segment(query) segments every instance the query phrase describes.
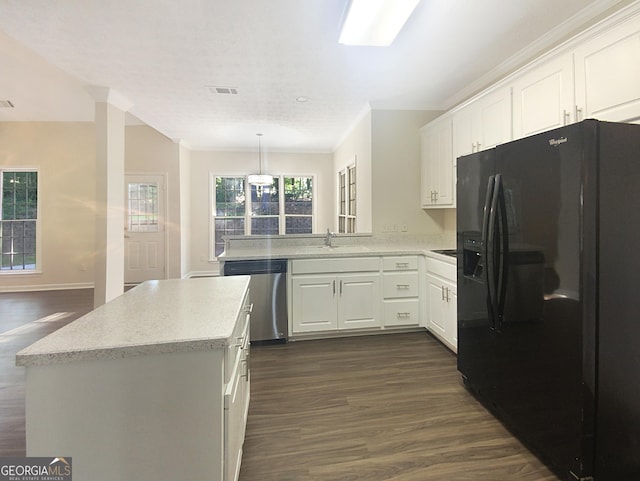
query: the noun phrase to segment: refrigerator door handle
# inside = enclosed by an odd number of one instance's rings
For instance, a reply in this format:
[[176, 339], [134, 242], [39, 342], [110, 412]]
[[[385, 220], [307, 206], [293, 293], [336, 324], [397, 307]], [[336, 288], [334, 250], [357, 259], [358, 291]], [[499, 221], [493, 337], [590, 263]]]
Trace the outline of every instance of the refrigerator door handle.
[[495, 176], [490, 176], [488, 183], [483, 216], [482, 247], [483, 255], [485, 266], [485, 282], [488, 294], [487, 303], [487, 308], [489, 316], [490, 324], [492, 330], [496, 328], [497, 300], [494, 258], [495, 217], [496, 191], [496, 187]]
[[506, 293], [508, 277], [509, 237], [505, 192], [503, 184], [502, 175], [498, 174], [496, 178], [495, 196], [497, 213], [498, 217], [497, 222], [498, 232], [498, 257], [496, 277], [496, 292], [497, 296], [496, 313], [496, 328], [499, 332], [502, 327], [506, 297]]

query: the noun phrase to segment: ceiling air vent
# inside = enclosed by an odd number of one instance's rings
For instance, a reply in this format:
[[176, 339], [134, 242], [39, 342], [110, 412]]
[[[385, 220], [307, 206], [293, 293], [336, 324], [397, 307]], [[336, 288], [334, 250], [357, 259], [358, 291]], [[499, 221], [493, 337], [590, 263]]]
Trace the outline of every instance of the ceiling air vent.
[[238, 89], [234, 87], [216, 86], [209, 86], [208, 88], [210, 92], [215, 94], [232, 95], [237, 95], [238, 93]]
[[11, 101], [7, 100], [0, 100], [0, 108], [14, 108], [14, 105]]

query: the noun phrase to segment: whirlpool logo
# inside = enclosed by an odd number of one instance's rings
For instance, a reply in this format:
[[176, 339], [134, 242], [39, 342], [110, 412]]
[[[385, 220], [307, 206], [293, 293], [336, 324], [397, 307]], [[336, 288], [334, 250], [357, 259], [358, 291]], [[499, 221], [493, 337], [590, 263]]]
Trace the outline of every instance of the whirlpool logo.
[[72, 461], [70, 457], [24, 457], [20, 458], [0, 458], [0, 481], [72, 481]]
[[550, 146], [557, 147], [562, 144], [568, 142], [568, 141], [567, 137], [560, 137], [562, 138], [554, 139], [549, 139], [549, 141], [548, 141]]

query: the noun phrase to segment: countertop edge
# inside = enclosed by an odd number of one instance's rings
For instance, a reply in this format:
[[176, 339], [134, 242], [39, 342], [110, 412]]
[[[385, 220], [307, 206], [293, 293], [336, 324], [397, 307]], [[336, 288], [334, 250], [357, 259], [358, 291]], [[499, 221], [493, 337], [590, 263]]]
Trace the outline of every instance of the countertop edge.
[[227, 345], [227, 339], [203, 339], [201, 340], [185, 340], [164, 343], [106, 347], [102, 349], [58, 351], [46, 353], [22, 354], [19, 351], [16, 355], [16, 366], [25, 367], [41, 366], [63, 364], [79, 361], [114, 360], [153, 354], [163, 354], [221, 349]]
[[[189, 331], [173, 339], [153, 339], [153, 330], [159, 327], [150, 323], [143, 332], [149, 332], [148, 341], [144, 340], [129, 341], [125, 338], [121, 341], [116, 339], [111, 343], [106, 343], [90, 346], [75, 343], [77, 332], [84, 333], [97, 318], [96, 309], [90, 312], [19, 351], [15, 356], [15, 366], [22, 367], [43, 366], [65, 364], [78, 361], [113, 360], [148, 355], [201, 351], [223, 349], [230, 343], [233, 331], [242, 311], [244, 300], [249, 290], [249, 276], [236, 276], [233, 281], [238, 299], [227, 299], [229, 306], [226, 310], [233, 313], [221, 320], [210, 334], [199, 329], [193, 331], [194, 336], [189, 336]], [[113, 300], [122, 305], [125, 294]], [[74, 330], [64, 330], [79, 322], [83, 322]], [[47, 339], [57, 335], [56, 340], [47, 344]], [[177, 282], [181, 280], [170, 280], [166, 281], [151, 281], [155, 283], [162, 282]], [[68, 343], [68, 348], [60, 348], [64, 343]], [[221, 280], [214, 283], [218, 284], [225, 278], [215, 278]]]
[[416, 255], [434, 258], [452, 264], [456, 264], [456, 258], [432, 251], [442, 249], [440, 246], [431, 248], [418, 248], [414, 247], [402, 248], [368, 247], [364, 249], [355, 250], [347, 246], [343, 248], [340, 247], [333, 250], [327, 250], [319, 249], [312, 251], [306, 248], [277, 249], [261, 252], [255, 249], [251, 253], [248, 248], [246, 253], [236, 253], [219, 257], [221, 262], [243, 260], [284, 259], [292, 260], [301, 259], [328, 258], [358, 257], [393, 256]]

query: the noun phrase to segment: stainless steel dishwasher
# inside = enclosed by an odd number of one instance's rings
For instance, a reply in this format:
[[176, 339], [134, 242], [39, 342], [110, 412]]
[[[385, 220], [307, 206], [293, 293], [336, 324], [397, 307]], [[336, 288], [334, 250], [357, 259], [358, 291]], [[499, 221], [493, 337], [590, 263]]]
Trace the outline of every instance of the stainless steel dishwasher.
[[249, 260], [225, 261], [223, 267], [223, 276], [242, 275], [250, 275], [250, 298], [253, 305], [250, 323], [250, 341], [259, 343], [280, 342], [286, 342], [288, 335], [288, 323], [286, 285], [287, 259], [262, 259], [260, 260]]

